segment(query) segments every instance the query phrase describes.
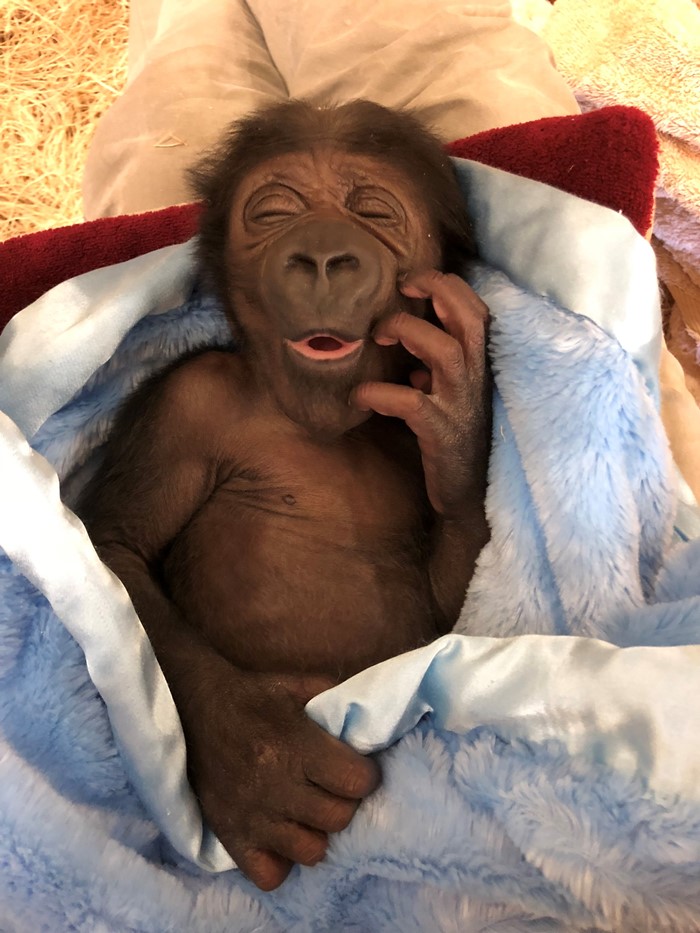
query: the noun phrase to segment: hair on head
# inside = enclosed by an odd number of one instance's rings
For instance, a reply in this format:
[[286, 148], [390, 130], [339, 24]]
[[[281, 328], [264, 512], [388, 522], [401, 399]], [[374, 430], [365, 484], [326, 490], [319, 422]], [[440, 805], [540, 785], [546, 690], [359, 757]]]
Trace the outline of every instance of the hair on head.
[[225, 270], [221, 268], [221, 253], [228, 236], [230, 206], [238, 186], [251, 170], [272, 157], [310, 149], [315, 145], [330, 144], [341, 150], [385, 160], [403, 172], [420, 191], [440, 236], [444, 271], [454, 271], [475, 253], [471, 228], [453, 166], [440, 141], [409, 111], [390, 109], [368, 100], [359, 99], [344, 104], [316, 107], [303, 100], [280, 102], [259, 110], [233, 123], [216, 146], [187, 172], [194, 195], [204, 202], [200, 223], [198, 255], [202, 268], [219, 294], [226, 295]]

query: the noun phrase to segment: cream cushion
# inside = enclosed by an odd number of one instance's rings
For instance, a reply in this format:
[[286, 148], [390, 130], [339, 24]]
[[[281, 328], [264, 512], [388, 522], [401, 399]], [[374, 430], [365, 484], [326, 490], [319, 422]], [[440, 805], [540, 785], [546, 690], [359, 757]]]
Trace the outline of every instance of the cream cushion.
[[183, 172], [231, 121], [270, 101], [300, 96], [319, 103], [366, 97], [388, 106], [416, 108], [446, 142], [491, 128], [558, 114], [579, 113], [573, 96], [554, 66], [548, 48], [536, 35], [513, 20], [509, 3], [499, 0], [459, 4], [436, 0], [205, 0], [133, 0], [130, 29], [130, 73], [128, 87], [100, 122], [90, 151], [84, 179], [84, 210], [87, 218], [145, 211], [192, 199]]

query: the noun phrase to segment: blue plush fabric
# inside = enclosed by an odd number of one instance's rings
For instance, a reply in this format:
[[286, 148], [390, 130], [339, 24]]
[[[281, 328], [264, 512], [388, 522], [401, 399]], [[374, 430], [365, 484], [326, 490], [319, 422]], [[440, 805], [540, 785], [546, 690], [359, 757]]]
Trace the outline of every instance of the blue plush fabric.
[[[163, 694], [147, 645], [106, 611], [89, 626], [76, 621], [95, 585], [88, 563], [50, 604], [38, 589], [47, 544], [49, 561], [68, 568], [70, 540], [60, 552], [52, 528], [19, 529], [9, 493], [0, 498], [0, 542], [13, 557], [0, 562], [0, 929], [10, 931], [353, 931], [686, 931], [700, 926], [700, 710], [695, 709], [700, 663], [700, 542], [672, 544], [675, 498], [673, 471], [655, 406], [649, 340], [617, 339], [572, 307], [514, 284], [505, 275], [483, 265], [471, 278], [493, 312], [491, 353], [496, 380], [494, 434], [487, 507], [493, 538], [482, 555], [455, 635], [363, 673], [313, 701], [309, 713], [361, 749], [380, 749], [384, 782], [344, 832], [334, 837], [327, 860], [312, 869], [297, 869], [277, 893], [261, 894], [235, 871], [203, 871], [227, 866], [206, 833], [188, 850], [198, 819], [180, 781], [183, 762], [169, 696]], [[130, 321], [119, 344], [60, 409], [41, 422], [41, 399], [3, 404], [29, 436], [32, 417], [42, 424], [31, 445], [65, 478], [68, 501], [89, 474], [121, 397], [150, 372], [189, 348], [228, 340], [221, 313], [198, 289], [186, 288], [183, 305]], [[49, 490], [52, 470], [13, 438], [10, 419], [0, 422], [0, 459], [4, 469], [37, 474]], [[140, 706], [130, 669], [145, 669], [150, 705]]]

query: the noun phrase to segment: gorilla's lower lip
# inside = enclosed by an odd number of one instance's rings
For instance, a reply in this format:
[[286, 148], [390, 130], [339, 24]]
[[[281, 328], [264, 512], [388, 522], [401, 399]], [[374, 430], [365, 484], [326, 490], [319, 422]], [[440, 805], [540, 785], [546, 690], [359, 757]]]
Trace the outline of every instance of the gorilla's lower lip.
[[343, 360], [357, 352], [364, 343], [364, 339], [345, 340], [332, 334], [319, 332], [298, 340], [289, 340], [285, 341], [293, 350], [309, 360], [322, 361], [328, 361]]

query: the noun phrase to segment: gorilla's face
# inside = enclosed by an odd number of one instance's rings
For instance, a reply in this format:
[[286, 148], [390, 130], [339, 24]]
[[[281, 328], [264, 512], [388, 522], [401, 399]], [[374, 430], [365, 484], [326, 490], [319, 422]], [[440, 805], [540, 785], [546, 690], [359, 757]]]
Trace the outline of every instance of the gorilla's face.
[[326, 146], [270, 158], [248, 174], [236, 191], [231, 207], [226, 262], [228, 273], [228, 300], [255, 371], [286, 416], [318, 436], [336, 437], [369, 417], [348, 406], [350, 388], [363, 381], [405, 381], [411, 358], [401, 347], [381, 347], [371, 339], [378, 321], [399, 310], [424, 317], [428, 303], [405, 298], [397, 288], [403, 274], [441, 265], [438, 237], [418, 185], [386, 160], [350, 153]]

